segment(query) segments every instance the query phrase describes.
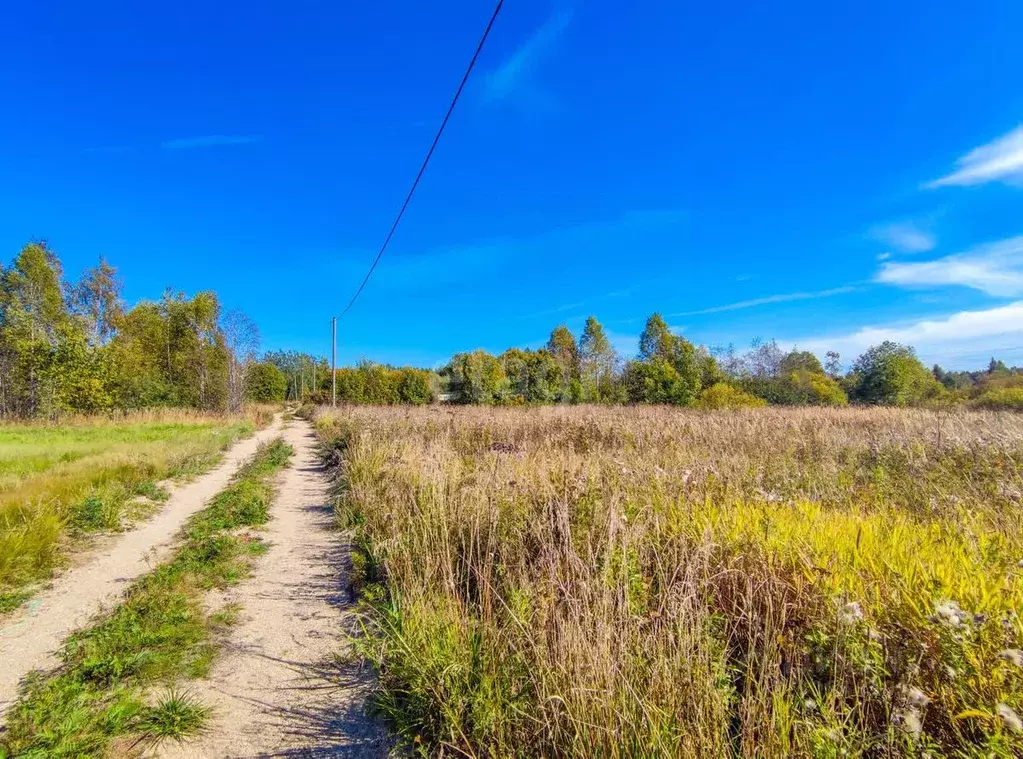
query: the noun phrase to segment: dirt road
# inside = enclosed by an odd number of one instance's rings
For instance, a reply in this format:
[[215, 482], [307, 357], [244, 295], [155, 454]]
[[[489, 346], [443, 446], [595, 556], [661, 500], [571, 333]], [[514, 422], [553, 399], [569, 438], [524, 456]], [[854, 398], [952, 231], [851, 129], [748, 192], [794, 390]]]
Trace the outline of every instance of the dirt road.
[[384, 727], [365, 715], [364, 703], [371, 680], [371, 672], [338, 663], [349, 618], [345, 580], [347, 546], [333, 527], [332, 512], [327, 495], [327, 483], [316, 457], [314, 436], [309, 424], [295, 419], [283, 435], [296, 451], [290, 467], [282, 476], [270, 523], [263, 536], [272, 544], [268, 553], [257, 560], [253, 575], [227, 592], [224, 602], [241, 604], [241, 623], [230, 631], [223, 656], [217, 661], [208, 680], [190, 686], [191, 691], [214, 709], [214, 717], [203, 735], [185, 744], [166, 744], [153, 753], [162, 759], [220, 759], [224, 757], [386, 757], [389, 749]]
[[126, 586], [168, 555], [174, 538], [188, 517], [203, 507], [208, 499], [225, 487], [242, 462], [254, 453], [259, 444], [279, 434], [280, 418], [276, 418], [270, 427], [234, 445], [217, 468], [186, 485], [171, 488], [170, 498], [156, 515], [137, 529], [116, 536], [81, 564], [65, 572], [48, 588], [27, 603], [25, 608], [0, 625], [0, 720], [16, 698], [18, 686], [23, 677], [33, 670], [50, 668], [58, 663], [55, 654], [68, 634], [82, 626], [105, 605], [118, 599]]

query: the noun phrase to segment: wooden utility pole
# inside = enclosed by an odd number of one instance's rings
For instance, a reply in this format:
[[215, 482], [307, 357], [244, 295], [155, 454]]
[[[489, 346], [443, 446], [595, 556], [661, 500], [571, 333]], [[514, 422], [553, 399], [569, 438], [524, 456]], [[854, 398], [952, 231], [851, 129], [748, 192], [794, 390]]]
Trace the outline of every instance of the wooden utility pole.
[[337, 318], [336, 316], [331, 319], [332, 325], [332, 340], [331, 363], [331, 403], [332, 407], [336, 407], [336, 326]]

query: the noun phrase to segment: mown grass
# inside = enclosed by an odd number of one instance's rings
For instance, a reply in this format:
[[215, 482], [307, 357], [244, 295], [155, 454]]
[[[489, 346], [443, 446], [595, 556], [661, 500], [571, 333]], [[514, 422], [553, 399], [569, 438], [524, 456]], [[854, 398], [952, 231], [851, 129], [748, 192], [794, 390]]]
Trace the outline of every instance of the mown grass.
[[317, 427], [337, 471], [339, 520], [353, 530], [368, 627], [362, 650], [380, 668], [380, 706], [416, 751], [481, 757], [653, 757], [1020, 756], [1023, 752], [1023, 620], [1023, 418], [1009, 414], [872, 409], [820, 410], [776, 409], [704, 413], [680, 410], [571, 408], [518, 410], [354, 409], [319, 416]]
[[17, 607], [28, 595], [27, 586], [48, 577], [65, 559], [76, 537], [89, 533], [121, 529], [127, 521], [142, 517], [167, 495], [156, 483], [165, 478], [196, 476], [215, 465], [224, 449], [258, 425], [268, 423], [265, 409], [258, 409], [247, 417], [216, 417], [184, 411], [150, 412], [115, 417], [75, 418], [56, 424], [0, 424], [0, 614]]
[[61, 654], [63, 665], [54, 672], [36, 673], [23, 688], [18, 703], [10, 710], [6, 731], [0, 734], [0, 757], [73, 757], [105, 755], [117, 739], [118, 755], [169, 738], [180, 738], [200, 730], [209, 710], [177, 687], [182, 681], [206, 675], [218, 651], [217, 629], [232, 623], [238, 611], [233, 607], [210, 612], [203, 607], [203, 591], [212, 588], [223, 588], [247, 576], [253, 557], [267, 550], [266, 543], [239, 529], [259, 526], [268, 522], [275, 474], [287, 464], [293, 450], [279, 438], [261, 448], [239, 472], [235, 480], [189, 521], [184, 531], [184, 542], [172, 559], [135, 583], [125, 595], [124, 601], [92, 625], [70, 636]]

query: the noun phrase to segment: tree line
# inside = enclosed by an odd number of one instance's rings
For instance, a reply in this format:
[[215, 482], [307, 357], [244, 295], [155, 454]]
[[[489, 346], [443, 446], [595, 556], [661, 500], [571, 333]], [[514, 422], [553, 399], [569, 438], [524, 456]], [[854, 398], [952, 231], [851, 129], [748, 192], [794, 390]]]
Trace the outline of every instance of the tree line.
[[190, 297], [169, 289], [157, 300], [145, 300], [128, 309], [122, 297], [122, 287], [114, 268], [103, 259], [74, 282], [66, 281], [60, 259], [45, 242], [27, 244], [7, 267], [0, 264], [0, 417], [33, 417], [162, 406], [187, 406], [210, 411], [236, 410], [244, 403], [249, 370], [256, 362], [260, 334], [253, 321], [240, 311], [224, 312], [215, 292], [205, 291]]
[[[872, 347], [854, 359], [846, 372], [838, 352], [828, 352], [823, 363], [814, 353], [797, 349], [785, 351], [774, 341], [755, 341], [748, 351], [698, 346], [672, 331], [659, 313], [647, 318], [636, 357], [623, 361], [596, 317], [590, 315], [578, 339], [564, 324], [554, 328], [545, 346], [535, 350], [512, 348], [498, 355], [479, 350], [457, 354], [437, 373], [413, 368], [396, 368], [368, 362], [338, 370], [337, 395], [338, 403], [399, 404], [429, 403], [439, 400], [461, 404], [508, 405], [578, 403], [619, 404], [663, 404], [714, 409], [780, 405], [842, 406], [860, 404], [945, 408], [960, 405], [1023, 410], [1023, 370], [992, 359], [987, 369], [973, 372], [946, 372], [939, 366], [927, 369], [911, 347], [888, 341]], [[287, 363], [279, 356], [268, 356], [269, 362], [280, 369], [277, 399], [292, 391], [284, 376], [290, 367], [315, 360], [295, 353]], [[319, 384], [306, 384], [305, 400], [322, 403], [330, 400], [330, 369], [323, 360]]]
[[[966, 404], [987, 408], [1023, 408], [1023, 370], [992, 359], [987, 369], [969, 372], [924, 367], [911, 347], [888, 342], [869, 348], [843, 372], [840, 355], [829, 351], [823, 364], [811, 351], [783, 350], [773, 341], [757, 341], [746, 351], [698, 346], [671, 330], [659, 313], [647, 319], [636, 356], [622, 360], [597, 318], [590, 316], [578, 338], [563, 324], [555, 328], [542, 349], [512, 348], [496, 356], [481, 349], [457, 354], [439, 371], [364, 362], [336, 370], [336, 396], [339, 403], [396, 405], [445, 402], [494, 405], [581, 403], [614, 404], [664, 404], [710, 408], [732, 408], [770, 404], [843, 406], [850, 403], [942, 407]], [[73, 282], [66, 281], [59, 257], [44, 243], [30, 243], [5, 267], [0, 264], [0, 417], [30, 417], [162, 406], [187, 406], [210, 411], [237, 410], [245, 401], [278, 402], [287, 400], [323, 403], [331, 401], [331, 370], [325, 359], [296, 351], [271, 351], [258, 358], [259, 332], [252, 320], [238, 310], [224, 313], [216, 293], [206, 290], [191, 297], [168, 289], [158, 298], [126, 307], [115, 270], [104, 259]]]

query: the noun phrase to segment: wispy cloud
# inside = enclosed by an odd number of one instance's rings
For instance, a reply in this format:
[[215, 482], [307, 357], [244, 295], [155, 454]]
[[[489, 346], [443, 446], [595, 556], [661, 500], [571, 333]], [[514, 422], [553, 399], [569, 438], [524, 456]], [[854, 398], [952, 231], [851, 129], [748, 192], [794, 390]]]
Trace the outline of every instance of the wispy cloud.
[[691, 311], [668, 314], [666, 316], [671, 317], [690, 316], [711, 314], [743, 309], [765, 305], [794, 301], [808, 300], [829, 297], [854, 292], [858, 288], [854, 286], [843, 286], [825, 290], [779, 294], [752, 299]]
[[885, 262], [876, 277], [877, 282], [910, 287], [945, 286], [961, 286], [976, 289], [997, 297], [1011, 297], [1023, 295], [1023, 235], [996, 242], [981, 245], [964, 252], [925, 262]]
[[252, 144], [262, 142], [263, 137], [258, 135], [207, 135], [197, 137], [173, 139], [161, 143], [162, 149], [189, 149], [224, 146], [236, 146]]
[[522, 86], [543, 56], [553, 45], [570, 24], [573, 14], [571, 10], [561, 10], [548, 19], [539, 29], [502, 64], [485, 78], [485, 97], [489, 100], [503, 99]]
[[803, 349], [821, 354], [829, 350], [837, 350], [845, 357], [854, 357], [869, 347], [887, 340], [913, 345], [923, 360], [974, 356], [980, 350], [985, 353], [1014, 350], [1018, 352], [1023, 341], [1023, 300], [987, 310], [963, 311], [934, 319], [924, 319], [914, 323], [863, 327], [853, 332], [829, 337], [815, 337], [793, 341]]
[[871, 238], [903, 253], [917, 253], [926, 252], [933, 249], [936, 244], [935, 236], [930, 232], [920, 227], [917, 223], [911, 221], [890, 223], [876, 226], [871, 229], [869, 233]]
[[928, 183], [925, 187], [934, 188], [949, 186], [968, 186], [997, 181], [1013, 184], [1023, 183], [1023, 125], [995, 140], [972, 150], [956, 162], [957, 167], [955, 171], [943, 177]]
[[571, 311], [580, 310], [591, 308], [594, 304], [608, 300], [629, 296], [632, 292], [631, 288], [620, 289], [586, 298], [587, 299], [559, 305], [524, 315], [520, 318], [527, 319], [554, 315]]

